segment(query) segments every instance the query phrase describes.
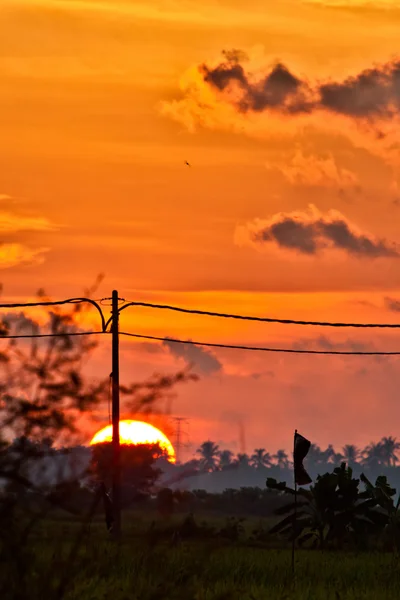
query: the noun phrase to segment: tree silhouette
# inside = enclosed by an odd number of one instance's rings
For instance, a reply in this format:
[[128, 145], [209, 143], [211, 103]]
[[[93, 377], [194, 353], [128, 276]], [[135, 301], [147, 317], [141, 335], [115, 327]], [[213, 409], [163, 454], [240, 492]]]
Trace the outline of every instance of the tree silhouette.
[[[122, 444], [120, 449], [121, 463], [121, 486], [125, 502], [128, 503], [143, 494], [148, 494], [162, 472], [155, 465], [157, 459], [164, 454], [159, 444]], [[111, 441], [92, 445], [92, 459], [91, 470], [95, 480], [105, 483], [106, 487], [110, 487], [112, 482], [113, 458], [113, 450]]]
[[287, 454], [284, 449], [279, 449], [273, 457], [274, 460], [276, 460], [277, 465], [279, 468], [286, 469], [289, 467], [290, 461], [289, 463], [289, 458]]
[[[82, 331], [80, 323], [82, 312], [81, 305], [76, 304], [68, 310], [55, 306], [48, 313], [46, 323], [41, 328], [38, 322], [26, 317], [23, 313], [2, 316], [2, 329], [4, 333], [28, 335], [42, 333], [48, 333], [55, 337], [25, 340], [11, 339], [5, 344], [0, 363], [1, 384], [0, 388], [1, 398], [0, 423], [3, 428], [10, 428], [17, 437], [23, 436], [48, 445], [50, 441], [64, 432], [74, 433], [76, 419], [79, 414], [90, 409], [100, 400], [104, 382], [93, 383], [82, 376], [83, 359], [90, 355], [98, 343], [88, 336], [72, 336]], [[39, 301], [48, 300], [44, 293], [40, 292]]]
[[351, 444], [346, 444], [342, 449], [342, 453], [343, 459], [348, 465], [352, 467], [357, 461], [360, 457], [360, 451], [355, 445]]
[[315, 444], [311, 444], [309, 451], [307, 455], [306, 460], [308, 464], [316, 464], [316, 465], [325, 463], [326, 461], [326, 457], [325, 452], [323, 452], [319, 446]]
[[233, 452], [230, 452], [232, 451], [226, 449], [219, 452], [219, 468], [223, 470], [232, 467], [233, 461]]
[[205, 471], [209, 472], [218, 470], [218, 466], [219, 446], [212, 441], [208, 440], [208, 441], [203, 442], [201, 446], [197, 449], [196, 453], [200, 456], [200, 468]]
[[329, 444], [327, 448], [322, 452], [323, 462], [330, 464], [333, 464], [337, 462], [340, 462], [341, 457], [342, 458], [340, 454], [336, 453], [334, 448], [332, 444]]
[[373, 443], [375, 442], [370, 442], [365, 448], [362, 452], [362, 463], [369, 468], [373, 468], [382, 465], [383, 461], [383, 457], [382, 446], [381, 442]]
[[263, 448], [258, 448], [260, 449], [255, 449], [253, 454], [250, 458], [249, 464], [257, 469], [259, 469], [271, 466], [272, 462], [270, 453]]
[[238, 453], [236, 458], [236, 462], [237, 466], [242, 467], [246, 467], [250, 466], [250, 457], [245, 453]]
[[398, 459], [397, 454], [396, 456], [396, 451], [400, 449], [400, 443], [395, 440], [397, 439], [391, 436], [387, 437], [383, 437], [380, 442], [381, 448], [381, 453], [382, 459], [388, 467], [395, 466]]

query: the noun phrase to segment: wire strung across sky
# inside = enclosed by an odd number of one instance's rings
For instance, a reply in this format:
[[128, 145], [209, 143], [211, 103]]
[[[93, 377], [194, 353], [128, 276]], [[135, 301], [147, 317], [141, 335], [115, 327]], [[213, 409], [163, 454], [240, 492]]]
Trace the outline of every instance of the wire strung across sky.
[[[306, 326], [334, 327], [341, 328], [379, 328], [400, 329], [400, 323], [363, 323], [345, 322], [311, 321], [253, 316], [227, 313], [223, 313], [198, 309], [192, 309], [170, 305], [130, 301], [120, 307], [119, 312], [129, 307], [134, 306], [162, 310], [166, 310], [188, 314], [221, 318], [270, 323], [299, 325]], [[96, 307], [102, 318], [102, 323], [104, 326], [105, 320], [100, 307], [96, 301], [88, 298], [77, 297], [58, 301], [42, 301], [27, 303], [0, 303], [0, 308], [16, 308], [31, 307], [52, 306], [70, 304], [89, 303]], [[108, 300], [108, 298], [104, 298], [99, 301]]]
[[48, 306], [52, 306], [70, 304], [75, 304], [88, 301], [88, 299], [80, 298], [72, 298], [56, 301], [40, 301], [25, 303], [1, 303], [0, 308], [14, 308], [33, 307]]
[[285, 348], [274, 348], [253, 346], [237, 345], [186, 340], [188, 341], [173, 338], [152, 336], [125, 332], [120, 332], [120, 335], [143, 339], [166, 342], [181, 344], [190, 344], [195, 346], [199, 346], [221, 348], [254, 351], [277, 353], [309, 354], [326, 355], [343, 355], [366, 356], [395, 356], [400, 355], [400, 351], [346, 351], [324, 350], [293, 349]]
[[208, 311], [196, 309], [189, 309], [170, 305], [156, 304], [141, 302], [130, 302], [121, 307], [120, 311], [131, 306], [136, 306], [162, 310], [166, 310], [189, 314], [231, 319], [271, 323], [286, 324], [345, 328], [343, 327], [356, 328], [391, 328], [396, 329], [400, 328], [400, 323], [390, 324], [392, 323], [362, 323], [309, 321], [252, 316], [248, 316], [236, 314], [222, 313], [212, 311]]
[[46, 333], [28, 334], [8, 334], [2, 335], [0, 332], [0, 339], [15, 339], [22, 338], [20, 339], [41, 338], [64, 337], [81, 336], [100, 335], [111, 332], [99, 331], [85, 331], [81, 332]]
[[[323, 355], [368, 356], [400, 356], [400, 351], [354, 351], [301, 349], [289, 348], [277, 348], [217, 343], [179, 339], [167, 337], [155, 336], [125, 332], [119, 332], [121, 335], [140, 339], [215, 348], [220, 348], [262, 352], [279, 353]], [[376, 323], [352, 323], [305, 321], [241, 315], [194, 309], [189, 309], [170, 305], [156, 304], [141, 302], [127, 302], [120, 307], [119, 312], [131, 306], [136, 306], [164, 310], [168, 310], [188, 314], [271, 323], [319, 326], [331, 327], [378, 328], [400, 328], [400, 324]], [[104, 316], [100, 307], [95, 300], [80, 297], [67, 299], [59, 301], [42, 301], [26, 303], [6, 303], [0, 304], [0, 308], [18, 308], [51, 306], [82, 303], [90, 303], [98, 310], [102, 321], [102, 331], [96, 331], [23, 334], [10, 334], [0, 335], [0, 339], [37, 338], [98, 335], [109, 334]]]
[[[325, 350], [296, 349], [288, 348], [276, 348], [257, 346], [251, 346], [235, 344], [228, 344], [207, 342], [190, 340], [183, 340], [169, 337], [153, 336], [128, 332], [120, 331], [118, 335], [155, 341], [167, 342], [179, 344], [188, 344], [196, 346], [232, 349], [247, 351], [254, 351], [276, 353], [307, 354], [322, 355], [369, 356], [400, 356], [400, 351], [347, 351]], [[110, 331], [85, 331], [83, 332], [44, 333], [34, 334], [10, 334], [0, 335], [0, 339], [17, 339], [59, 337], [101, 335], [110, 335]]]
[[101, 320], [102, 326], [102, 330], [105, 331], [106, 327], [105, 318], [100, 306], [96, 301], [89, 298], [80, 297], [71, 298], [57, 301], [46, 300], [27, 303], [1, 303], [0, 308], [7, 308], [5, 309], [14, 308], [39, 307], [54, 306], [59, 306], [69, 304], [75, 304], [88, 303], [95, 307], [99, 314]]

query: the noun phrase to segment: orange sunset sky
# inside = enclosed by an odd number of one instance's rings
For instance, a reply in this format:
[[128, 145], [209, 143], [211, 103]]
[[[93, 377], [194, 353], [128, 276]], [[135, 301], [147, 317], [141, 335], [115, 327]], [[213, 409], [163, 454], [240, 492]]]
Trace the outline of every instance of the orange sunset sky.
[[[5, 301], [28, 299], [41, 286], [56, 299], [79, 295], [100, 271], [106, 276], [97, 295], [109, 296], [115, 287], [123, 298], [255, 315], [300, 319], [395, 323], [400, 320], [400, 77], [399, 46], [400, 2], [265, 0], [178, 1], [90, 0], [0, 0], [0, 273]], [[172, 412], [189, 419], [190, 453], [207, 437], [240, 452], [239, 422], [245, 430], [247, 452], [257, 447], [290, 449], [294, 427], [319, 445], [365, 444], [384, 435], [396, 435], [400, 414], [400, 364], [398, 358], [307, 356], [198, 349], [122, 340], [121, 345], [121, 380], [143, 379], [155, 371], [172, 372], [192, 361], [202, 380], [179, 389]], [[137, 333], [240, 344], [293, 348], [353, 350], [400, 350], [400, 336], [394, 331], [314, 328], [225, 321], [138, 309], [123, 312], [120, 328]], [[102, 339], [92, 370], [109, 372], [110, 339]]]

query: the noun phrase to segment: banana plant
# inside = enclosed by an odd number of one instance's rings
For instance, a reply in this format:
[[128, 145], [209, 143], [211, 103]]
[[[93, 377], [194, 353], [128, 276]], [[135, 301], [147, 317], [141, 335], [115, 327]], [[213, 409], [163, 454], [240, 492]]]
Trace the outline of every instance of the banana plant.
[[[312, 547], [323, 548], [328, 545], [341, 546], [346, 540], [364, 536], [382, 529], [388, 523], [388, 515], [383, 511], [377, 510], [379, 500], [370, 493], [359, 491], [359, 479], [353, 478], [351, 468], [346, 467], [346, 463], [342, 463], [340, 467], [335, 468], [332, 473], [328, 473], [317, 477], [315, 484], [308, 490], [301, 488], [297, 489], [297, 506], [293, 501], [277, 510], [276, 515], [285, 515], [281, 521], [271, 528], [270, 533], [279, 533], [288, 536], [291, 540], [295, 539], [300, 546], [308, 542]], [[267, 479], [267, 487], [294, 497], [295, 491], [284, 483], [280, 483], [273, 479]]]
[[388, 521], [387, 525], [385, 529], [386, 539], [388, 540], [392, 550], [400, 550], [400, 494], [395, 504], [394, 497], [396, 493], [396, 489], [391, 487], [387, 481], [386, 476], [379, 476], [376, 481], [374, 486], [365, 475], [361, 474], [360, 478], [365, 487], [365, 491], [362, 495], [366, 498], [374, 498], [377, 504], [387, 517]]

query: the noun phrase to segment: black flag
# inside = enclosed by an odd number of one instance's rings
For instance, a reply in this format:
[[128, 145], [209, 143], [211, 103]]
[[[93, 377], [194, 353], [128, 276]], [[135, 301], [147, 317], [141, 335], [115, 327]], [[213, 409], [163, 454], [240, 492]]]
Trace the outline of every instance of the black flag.
[[294, 463], [294, 467], [295, 483], [298, 485], [305, 485], [311, 483], [312, 481], [310, 477], [306, 471], [303, 465], [303, 461], [307, 454], [311, 446], [311, 442], [302, 436], [303, 435], [298, 434], [296, 429], [295, 433], [294, 444], [294, 451], [293, 455]]

